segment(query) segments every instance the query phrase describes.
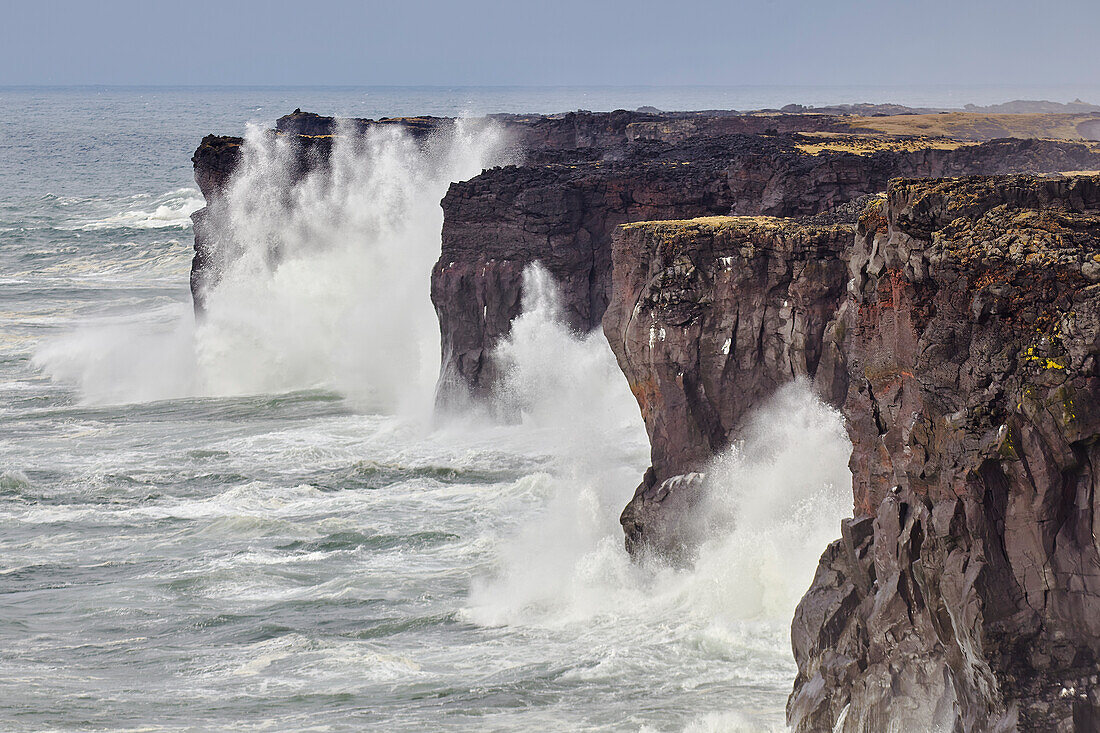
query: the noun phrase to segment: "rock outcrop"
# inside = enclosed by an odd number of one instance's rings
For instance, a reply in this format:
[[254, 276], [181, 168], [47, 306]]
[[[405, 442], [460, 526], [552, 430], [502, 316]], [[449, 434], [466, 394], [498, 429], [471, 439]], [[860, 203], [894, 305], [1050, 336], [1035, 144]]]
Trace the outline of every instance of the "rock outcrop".
[[[792, 641], [799, 672], [787, 715], [796, 730], [1075, 730], [1100, 730], [1100, 559], [1096, 536], [1100, 470], [1100, 177], [1041, 178], [1026, 176], [894, 181], [880, 198], [889, 178], [1098, 169], [1100, 157], [1083, 143], [1025, 139], [975, 142], [1014, 123], [1081, 137], [1094, 120], [996, 120], [940, 115], [933, 121], [965, 130], [957, 139], [908, 136], [917, 118], [629, 112], [495, 117], [527, 152], [525, 165], [494, 169], [452, 186], [444, 199], [443, 249], [430, 283], [444, 347], [439, 401], [446, 406], [485, 396], [498, 379], [492, 353], [519, 311], [523, 268], [540, 260], [562, 285], [564, 311], [573, 328], [585, 331], [601, 323], [642, 409], [652, 441], [652, 465], [622, 517], [629, 547], [685, 553], [684, 522], [707, 487], [700, 468], [737, 435], [748, 412], [791, 378], [812, 378], [821, 397], [844, 411], [853, 447], [854, 514], [826, 553], [793, 622]], [[209, 205], [195, 215], [196, 248], [191, 281], [197, 309], [218, 273], [214, 218], [241, 157], [241, 139], [207, 136], [195, 154], [195, 177]], [[395, 123], [422, 137], [454, 121], [427, 117], [340, 121], [296, 111], [270, 132], [293, 141], [296, 176], [327, 164], [333, 134]]]
[[[852, 108], [861, 114], [772, 114], [627, 112], [491, 116], [523, 153], [525, 165], [492, 171], [453, 185], [443, 202], [445, 219], [442, 252], [432, 277], [432, 294], [441, 325], [443, 358], [439, 394], [440, 405], [456, 405], [488, 393], [497, 377], [490, 355], [518, 313], [522, 268], [540, 259], [563, 286], [565, 308], [572, 326], [583, 331], [598, 326], [610, 297], [611, 235], [618, 224], [631, 221], [728, 214], [813, 215], [882, 189], [891, 177], [1088, 169], [1100, 166], [1100, 157], [1080, 143], [1011, 139], [974, 145], [926, 138], [850, 134], [861, 121], [884, 125], [898, 116], [868, 116], [903, 111], [890, 106]], [[201, 311], [204, 291], [218, 281], [217, 215], [224, 189], [240, 161], [241, 138], [207, 136], [194, 154], [195, 176], [209, 205], [193, 215], [196, 242], [190, 282], [197, 313]], [[397, 124], [418, 138], [454, 124], [453, 118], [425, 117], [341, 120], [298, 111], [278, 119], [274, 133], [292, 141], [298, 176], [326, 163], [335, 133]]]
[[703, 489], [701, 476], [687, 482], [681, 476], [699, 470], [737, 434], [746, 416], [781, 385], [799, 377], [814, 378], [821, 362], [824, 331], [838, 309], [849, 277], [843, 254], [850, 247], [855, 227], [845, 224], [822, 224], [764, 217], [717, 218], [632, 224], [622, 227], [613, 240], [614, 296], [603, 320], [605, 334], [639, 404], [651, 441], [651, 466], [621, 519], [630, 549], [635, 550], [643, 543], [668, 555], [683, 555], [692, 538], [683, 531], [695, 497]]
[[746, 412], [787, 380], [810, 375], [822, 397], [843, 410], [853, 447], [853, 516], [823, 556], [812, 586], [796, 612], [791, 637], [799, 672], [788, 706], [788, 721], [798, 731], [956, 730], [961, 731], [1096, 731], [1100, 725], [1100, 500], [1100, 176], [1045, 178], [1012, 176], [896, 181], [863, 211], [857, 229], [815, 220], [726, 218], [627, 225], [615, 235], [613, 295], [604, 328], [636, 395], [653, 441], [653, 465], [623, 517], [629, 545], [682, 551], [681, 526], [706, 486], [698, 470], [736, 435]]
[[850, 259], [854, 284], [830, 333], [849, 380], [844, 409], [851, 439], [855, 518], [844, 525], [843, 539], [826, 551], [811, 589], [797, 611], [792, 636], [799, 674], [787, 713], [796, 731], [830, 730], [843, 715], [842, 731], [897, 729], [1088, 731], [1100, 730], [1100, 558], [1096, 529], [1100, 507], [1100, 177], [1053, 179], [1011, 177], [893, 183], [886, 198], [864, 216]]
[[[226, 190], [241, 161], [244, 139], [237, 137], [206, 135], [192, 158], [195, 179], [208, 205], [191, 214], [194, 234], [194, 253], [190, 275], [190, 286], [195, 314], [200, 315], [203, 309], [204, 293], [217, 283], [224, 264], [220, 259], [226, 256], [225, 248], [219, 246], [219, 236], [224, 235], [224, 227], [219, 226], [219, 219], [224, 212]], [[332, 151], [332, 136], [299, 135], [294, 137], [294, 144], [289, 148], [293, 155], [287, 166], [288, 184], [292, 184], [317, 167], [326, 165]], [[270, 132], [274, 135], [283, 133]]]
[[438, 403], [445, 407], [464, 405], [469, 398], [482, 399], [492, 390], [498, 376], [492, 355], [497, 343], [509, 333], [511, 321], [519, 314], [523, 268], [539, 260], [555, 278], [561, 290], [564, 314], [573, 328], [583, 333], [599, 326], [610, 295], [611, 235], [617, 225], [639, 219], [697, 216], [728, 211], [731, 203], [723, 163], [705, 157], [693, 158], [675, 149], [639, 159], [502, 168], [488, 171], [464, 183], [453, 184], [443, 201], [444, 217], [441, 256], [432, 273], [432, 297], [440, 322], [443, 353]]
[[468, 181], [453, 184], [443, 201], [444, 217], [442, 252], [432, 277], [432, 295], [440, 323], [443, 346], [439, 404], [463, 404], [468, 396], [480, 397], [491, 390], [496, 376], [491, 352], [519, 313], [522, 269], [531, 261], [540, 260], [562, 285], [564, 306], [572, 327], [585, 331], [598, 325], [611, 296], [611, 240], [616, 227], [624, 222], [727, 214], [789, 216], [818, 214], [883, 189], [891, 177], [1066, 170], [1100, 167], [1100, 157], [1083, 144], [1035, 140], [1000, 140], [974, 145], [948, 145], [926, 140], [880, 140], [855, 152], [822, 145], [819, 138], [796, 135], [734, 135], [690, 137], [676, 142], [637, 140], [606, 158], [542, 165], [532, 164], [489, 171]]

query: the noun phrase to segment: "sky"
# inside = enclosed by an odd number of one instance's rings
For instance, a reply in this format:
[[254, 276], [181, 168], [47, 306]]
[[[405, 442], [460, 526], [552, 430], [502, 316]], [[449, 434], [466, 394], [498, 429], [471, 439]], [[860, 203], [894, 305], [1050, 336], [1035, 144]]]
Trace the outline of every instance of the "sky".
[[1100, 87], [1100, 2], [1096, 0], [661, 0], [604, 1], [598, 0], [466, 0], [328, 1], [180, 0], [0, 0], [0, 85], [290, 85], [367, 86], [380, 85], [543, 86], [566, 85], [975, 85]]

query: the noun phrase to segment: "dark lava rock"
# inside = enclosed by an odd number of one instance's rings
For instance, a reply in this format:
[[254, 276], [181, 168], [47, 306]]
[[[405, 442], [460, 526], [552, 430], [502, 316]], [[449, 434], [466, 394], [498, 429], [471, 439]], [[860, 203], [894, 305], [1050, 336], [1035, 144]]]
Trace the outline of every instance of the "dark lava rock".
[[746, 411], [797, 375], [813, 376], [819, 395], [843, 410], [852, 444], [854, 518], [842, 524], [842, 538], [828, 547], [792, 624], [792, 644], [799, 672], [788, 706], [788, 721], [796, 731], [964, 730], [1095, 731], [1100, 717], [1100, 549], [1095, 529], [1100, 512], [1100, 176], [1062, 177], [1004, 176], [895, 181], [863, 211], [855, 235], [849, 225], [762, 218], [725, 218], [627, 225], [614, 237], [614, 291], [604, 329], [638, 399], [652, 439], [653, 464], [622, 518], [630, 546], [684, 554], [681, 526], [706, 488], [692, 473], [736, 437]]
[[863, 529], [862, 550], [829, 548], [794, 621], [792, 636], [800, 672], [787, 711], [795, 730], [830, 730], [847, 706], [843, 731], [881, 731], [887, 723], [921, 731], [942, 724], [953, 730], [1095, 731], [1100, 720], [1100, 549], [1094, 532], [1100, 513], [1100, 290], [1082, 271], [1100, 258], [1100, 177], [1049, 179], [1020, 176], [939, 181], [898, 181], [863, 220], [850, 257], [855, 283], [830, 332], [849, 382], [844, 408], [851, 440], [855, 511]]
[[[491, 361], [491, 353], [519, 313], [522, 270], [531, 261], [540, 260], [560, 282], [571, 327], [584, 331], [598, 325], [611, 296], [612, 235], [618, 225], [628, 222], [728, 214], [803, 216], [834, 212], [833, 221], [852, 220], [852, 214], [837, 207], [883, 190], [892, 177], [1067, 170], [1100, 167], [1100, 157], [1079, 143], [1010, 139], [954, 148], [883, 149], [868, 155], [840, 152], [806, 153], [798, 146], [805, 141], [798, 136], [727, 135], [712, 137], [691, 137], [675, 142], [639, 139], [623, 148], [607, 149], [602, 159], [492, 170], [465, 182], [454, 183], [443, 201], [444, 219], [442, 254], [432, 274], [432, 295], [442, 331], [443, 357], [438, 401], [441, 406], [461, 405], [490, 391], [497, 376]], [[634, 254], [623, 252], [624, 266], [633, 267]]]
[[667, 504], [672, 495], [680, 505], [689, 500], [661, 489], [674, 477], [700, 469], [736, 435], [751, 411], [794, 377], [815, 377], [822, 355], [824, 331], [840, 305], [848, 275], [843, 253], [850, 247], [855, 227], [842, 224], [817, 224], [765, 217], [716, 218], [631, 224], [620, 228], [613, 242], [613, 296], [603, 320], [604, 331], [637, 399], [650, 436], [652, 465], [621, 518], [631, 551], [643, 545], [680, 556], [691, 538], [680, 535], [683, 508]]

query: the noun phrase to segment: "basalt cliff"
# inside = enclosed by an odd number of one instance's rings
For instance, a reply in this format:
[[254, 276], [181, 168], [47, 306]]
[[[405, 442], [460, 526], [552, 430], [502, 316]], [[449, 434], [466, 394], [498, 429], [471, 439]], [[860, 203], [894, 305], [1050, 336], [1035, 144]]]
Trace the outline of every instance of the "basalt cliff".
[[922, 139], [886, 140], [852, 136], [816, 137], [802, 134], [704, 134], [668, 140], [634, 138], [606, 155], [576, 150], [571, 161], [505, 167], [452, 185], [445, 198], [441, 256], [432, 274], [432, 298], [440, 320], [443, 354], [439, 399], [442, 405], [484, 397], [497, 381], [492, 352], [519, 312], [522, 270], [538, 259], [559, 282], [570, 326], [584, 332], [599, 326], [612, 296], [612, 235], [620, 223], [729, 214], [787, 216], [818, 214], [884, 189], [889, 179], [898, 176], [942, 176], [1091, 168], [1100, 158], [1082, 143], [1008, 138], [974, 144]]
[[[487, 398], [498, 378], [493, 352], [519, 312], [523, 268], [539, 260], [560, 282], [566, 318], [579, 332], [602, 326], [641, 409], [651, 439], [652, 463], [622, 518], [628, 545], [691, 560], [693, 515], [707, 491], [706, 464], [737, 437], [751, 410], [791, 379], [809, 379], [823, 399], [843, 411], [852, 443], [853, 513], [827, 551], [794, 620], [792, 640], [799, 673], [787, 712], [795, 730], [1100, 730], [1100, 563], [1094, 531], [1100, 450], [1100, 246], [1100, 178], [1001, 174], [1096, 170], [1100, 157], [1087, 141], [1098, 133], [1094, 115], [888, 114], [897, 110], [786, 111], [764, 114], [621, 112], [536, 116], [502, 115], [482, 121], [503, 128], [524, 161], [452, 184], [445, 198], [441, 255], [431, 275], [431, 296], [440, 320], [442, 359], [437, 403], [453, 410]], [[241, 139], [208, 136], [194, 155], [195, 173], [209, 206], [195, 215], [196, 251], [191, 280], [197, 310], [218, 277], [219, 244], [211, 222], [241, 157]], [[326, 165], [334, 136], [394, 124], [421, 138], [455, 123], [445, 117], [345, 121], [297, 112], [281, 119], [272, 133], [292, 142], [296, 176]]]
[[806, 220], [723, 218], [627, 225], [614, 236], [614, 294], [603, 325], [642, 408], [653, 442], [653, 468], [623, 517], [630, 541], [678, 548], [693, 506], [707, 487], [703, 469], [709, 457], [735, 437], [747, 411], [787, 380], [812, 376], [820, 395], [843, 411], [852, 445], [853, 517], [823, 556], [812, 586], [796, 612], [791, 636], [799, 672], [788, 706], [788, 720], [797, 731], [959, 730], [1092, 731], [1100, 729], [1100, 548], [1097, 538], [1100, 481], [1100, 177], [1006, 177], [895, 181], [864, 209], [855, 228]]
[[[889, 178], [1093, 169], [1100, 159], [1084, 142], [1091, 133], [1092, 115], [885, 114], [907, 110], [885, 106], [858, 108], [859, 114], [701, 112], [697, 113], [618, 112], [551, 115], [496, 115], [479, 122], [500, 126], [524, 163], [491, 170], [452, 186], [442, 203], [444, 218], [441, 255], [431, 277], [431, 291], [441, 328], [443, 360], [438, 395], [440, 406], [462, 406], [488, 395], [497, 379], [492, 353], [519, 311], [523, 267], [540, 260], [560, 283], [569, 324], [582, 332], [598, 327], [611, 297], [611, 239], [616, 227], [626, 222], [729, 214], [787, 216], [814, 215], [884, 189]], [[196, 309], [201, 310], [203, 292], [217, 281], [220, 268], [216, 221], [221, 194], [240, 162], [241, 138], [207, 136], [194, 154], [195, 176], [209, 205], [194, 215], [196, 241], [191, 280]], [[298, 111], [279, 119], [272, 133], [293, 142], [292, 177], [326, 165], [334, 135], [396, 125], [421, 138], [454, 124], [454, 119], [433, 117], [343, 120]], [[1031, 139], [1026, 136], [1042, 133], [1062, 136], [1061, 140]]]

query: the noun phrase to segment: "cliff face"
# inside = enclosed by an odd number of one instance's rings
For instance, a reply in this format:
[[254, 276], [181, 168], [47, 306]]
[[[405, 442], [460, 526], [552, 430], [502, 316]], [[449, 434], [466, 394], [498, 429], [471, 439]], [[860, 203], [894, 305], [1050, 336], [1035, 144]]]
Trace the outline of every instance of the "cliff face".
[[[1013, 139], [980, 143], [837, 136], [854, 123], [825, 117], [623, 113], [497, 118], [528, 151], [526, 165], [491, 170], [452, 186], [444, 199], [443, 249], [430, 283], [444, 346], [439, 401], [448, 405], [486, 395], [498, 377], [490, 354], [519, 312], [522, 270], [540, 260], [562, 285], [565, 311], [572, 327], [586, 331], [600, 322], [638, 400], [652, 440], [652, 465], [622, 518], [629, 546], [682, 554], [689, 542], [684, 525], [706, 484], [698, 469], [737, 435], [748, 412], [791, 378], [811, 377], [823, 399], [844, 410], [853, 447], [854, 517], [823, 556], [813, 584], [797, 612], [791, 634], [799, 673], [787, 712], [797, 731], [927, 730], [938, 724], [962, 730], [1100, 730], [1100, 552], [1095, 538], [1100, 484], [1100, 178], [1040, 179], [1026, 176], [897, 182], [856, 220], [844, 204], [884, 189], [890, 177], [1100, 169], [1098, 154], [1077, 143]], [[191, 280], [196, 304], [218, 273], [212, 218], [240, 158], [240, 139], [209, 136], [195, 153], [195, 177], [210, 205], [195, 215], [196, 251]], [[335, 120], [299, 113], [280, 120], [276, 133], [293, 139], [300, 174], [326, 162]], [[420, 136], [453, 122], [439, 117], [347, 122], [360, 128], [398, 123]], [[732, 213], [749, 215], [619, 226], [634, 221]]]
[[746, 411], [791, 378], [810, 375], [822, 397], [843, 410], [852, 444], [854, 516], [823, 555], [814, 583], [796, 612], [791, 636], [799, 673], [788, 707], [789, 722], [798, 731], [962, 730], [1094, 731], [1100, 724], [1100, 546], [1096, 539], [1100, 478], [1100, 176], [1053, 179], [1015, 176], [896, 182], [861, 215], [857, 230], [813, 221], [732, 218], [628, 225], [614, 237], [614, 292], [603, 326], [641, 406], [653, 443], [653, 465], [622, 518], [629, 544], [677, 552], [687, 540], [682, 527], [706, 485], [698, 470], [737, 434]]
[[206, 135], [192, 158], [195, 179], [208, 205], [191, 214], [195, 240], [190, 275], [190, 288], [196, 315], [202, 311], [202, 299], [204, 291], [215, 282], [217, 265], [215, 258], [216, 243], [211, 209], [221, 197], [223, 191], [240, 162], [242, 138]]
[[[1100, 157], [1079, 143], [1008, 139], [973, 145], [941, 140], [848, 135], [857, 117], [817, 114], [656, 113], [619, 111], [608, 113], [579, 112], [548, 116], [496, 115], [491, 118], [526, 155], [523, 166], [487, 171], [469, 181], [454, 183], [442, 203], [445, 218], [441, 256], [433, 271], [431, 289], [442, 333], [442, 365], [437, 402], [442, 406], [459, 406], [487, 395], [498, 377], [490, 355], [519, 312], [522, 271], [531, 261], [541, 260], [562, 285], [565, 310], [572, 326], [585, 332], [599, 324], [611, 296], [611, 235], [622, 222], [728, 214], [789, 216], [817, 214], [884, 188], [890, 177], [1087, 169], [1100, 167]], [[203, 292], [218, 280], [217, 222], [222, 191], [240, 160], [241, 139], [207, 136], [194, 155], [195, 175], [209, 205], [193, 215], [196, 239], [191, 281], [196, 310], [201, 312]], [[274, 133], [292, 141], [299, 175], [326, 163], [335, 133], [397, 124], [418, 138], [454, 124], [451, 118], [423, 117], [343, 120], [297, 111], [278, 120]], [[899, 118], [875, 117], [879, 124]]]
[[887, 199], [865, 215], [851, 257], [854, 286], [830, 332], [850, 382], [844, 407], [850, 433], [856, 519], [846, 523], [843, 540], [826, 550], [812, 587], [797, 611], [792, 636], [800, 671], [787, 713], [796, 730], [830, 729], [847, 706], [843, 731], [881, 731], [888, 721], [916, 730], [940, 723], [963, 730], [1100, 730], [1100, 547], [1095, 536], [1100, 509], [1100, 245], [1100, 177], [1055, 180], [1015, 177], [938, 181], [901, 181], [891, 186]]
[[883, 140], [868, 152], [820, 149], [821, 139], [796, 135], [728, 135], [715, 137], [690, 137], [673, 143], [642, 140], [604, 152], [600, 158], [553, 165], [535, 164], [486, 172], [470, 180], [453, 184], [443, 202], [445, 220], [441, 256], [432, 275], [432, 295], [442, 331], [443, 357], [439, 396], [440, 405], [461, 404], [470, 396], [481, 397], [491, 389], [496, 376], [490, 353], [519, 312], [519, 293], [524, 265], [541, 260], [562, 285], [564, 306], [573, 327], [585, 331], [599, 324], [611, 295], [612, 233], [622, 222], [729, 214], [789, 216], [818, 214], [865, 195], [884, 190], [889, 179], [901, 175], [947, 175], [1025, 171], [1078, 170], [1100, 165], [1100, 158], [1083, 144], [1029, 140], [1006, 140], [943, 148], [924, 140], [901, 144]]
[[[225, 230], [218, 224], [223, 212], [225, 190], [241, 162], [243, 139], [238, 137], [206, 135], [192, 157], [195, 179], [208, 205], [191, 214], [195, 239], [190, 278], [190, 285], [195, 313], [202, 314], [204, 293], [218, 282], [223, 264], [220, 257], [225, 257], [218, 241], [219, 233]], [[292, 183], [317, 167], [326, 165], [332, 150], [332, 138], [328, 136], [294, 135], [291, 149], [293, 157], [288, 168]]]
[[697, 216], [728, 211], [730, 199], [723, 165], [706, 159], [656, 156], [647, 159], [501, 168], [487, 172], [467, 182], [453, 184], [443, 201], [444, 217], [441, 255], [433, 271], [431, 295], [440, 321], [443, 355], [438, 401], [441, 406], [457, 406], [486, 396], [498, 377], [491, 355], [497, 343], [509, 333], [511, 321], [519, 315], [522, 272], [527, 264], [539, 260], [557, 280], [562, 292], [564, 312], [572, 328], [585, 333], [599, 325], [610, 295], [611, 256], [610, 237], [616, 226], [631, 220], [689, 215]]
[[613, 298], [604, 318], [604, 331], [638, 401], [650, 436], [652, 465], [621, 518], [631, 550], [643, 543], [679, 555], [691, 539], [680, 531], [697, 493], [702, 490], [699, 477], [688, 481], [681, 476], [699, 470], [735, 436], [749, 412], [786, 383], [797, 377], [814, 377], [821, 362], [824, 330], [839, 306], [849, 274], [841, 254], [851, 245], [854, 227], [843, 224], [819, 224], [764, 217], [718, 218], [632, 224], [619, 229], [613, 244], [614, 273]]
[[[1004, 139], [965, 145], [931, 141], [916, 142], [912, 148], [900, 141], [852, 138], [843, 138], [834, 142], [827, 138], [799, 137], [801, 155], [757, 154], [742, 156], [729, 168], [730, 186], [735, 193], [734, 213], [792, 216], [816, 214], [863, 195], [884, 191], [889, 180], [898, 177], [944, 177], [1083, 170], [1091, 170], [1100, 163], [1100, 157], [1083, 144], [1031, 139]], [[816, 154], [805, 154], [805, 150], [821, 150]]]

